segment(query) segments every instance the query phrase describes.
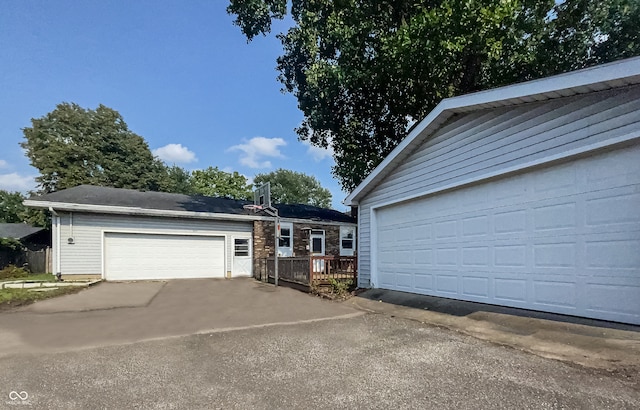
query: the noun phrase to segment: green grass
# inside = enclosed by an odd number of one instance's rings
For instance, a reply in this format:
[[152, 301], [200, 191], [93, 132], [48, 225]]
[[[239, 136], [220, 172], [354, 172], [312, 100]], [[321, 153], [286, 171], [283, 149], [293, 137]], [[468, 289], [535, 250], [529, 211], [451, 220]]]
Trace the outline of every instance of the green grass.
[[78, 292], [85, 287], [64, 287], [42, 292], [32, 291], [25, 289], [0, 289], [0, 310], [30, 303], [36, 301]]
[[0, 282], [9, 281], [15, 281], [19, 280], [22, 281], [36, 281], [55, 282], [56, 280], [55, 275], [48, 273], [43, 273], [41, 274], [31, 274], [27, 276], [20, 276], [11, 278], [1, 279], [0, 278]]

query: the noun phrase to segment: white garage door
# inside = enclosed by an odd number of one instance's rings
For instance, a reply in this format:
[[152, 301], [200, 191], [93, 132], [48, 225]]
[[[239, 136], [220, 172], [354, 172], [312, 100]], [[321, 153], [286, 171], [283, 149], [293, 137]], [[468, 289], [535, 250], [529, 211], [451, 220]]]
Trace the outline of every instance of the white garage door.
[[105, 233], [105, 277], [109, 280], [141, 280], [160, 279], [224, 277], [225, 273], [225, 245], [224, 237], [121, 233]]
[[374, 286], [383, 288], [451, 298], [630, 323], [640, 324], [640, 147], [636, 146], [440, 194], [377, 210], [374, 218], [377, 229]]

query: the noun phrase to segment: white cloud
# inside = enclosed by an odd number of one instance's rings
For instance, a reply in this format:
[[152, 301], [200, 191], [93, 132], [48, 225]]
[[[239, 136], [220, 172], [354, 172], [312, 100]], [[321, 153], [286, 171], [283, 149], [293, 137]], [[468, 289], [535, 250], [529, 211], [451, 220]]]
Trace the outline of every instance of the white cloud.
[[18, 191], [23, 192], [35, 189], [36, 187], [35, 176], [24, 176], [14, 172], [9, 174], [0, 174], [0, 189], [11, 191]]
[[180, 144], [168, 144], [164, 146], [153, 150], [153, 155], [168, 163], [188, 163], [197, 161], [197, 159], [194, 152], [190, 151], [187, 147], [185, 147]]
[[328, 147], [324, 148], [313, 145], [307, 139], [302, 142], [308, 146], [307, 150], [307, 154], [311, 156], [316, 162], [319, 162], [326, 158], [333, 158], [334, 151], [332, 146], [332, 142], [330, 139], [328, 142]]
[[4, 168], [8, 168], [9, 167], [9, 163], [5, 160], [0, 159], [0, 169]]
[[278, 147], [287, 145], [283, 138], [276, 138], [254, 137], [245, 143], [236, 145], [229, 148], [228, 151], [241, 151], [240, 162], [241, 164], [251, 168], [271, 168], [273, 163], [265, 158], [285, 158]]

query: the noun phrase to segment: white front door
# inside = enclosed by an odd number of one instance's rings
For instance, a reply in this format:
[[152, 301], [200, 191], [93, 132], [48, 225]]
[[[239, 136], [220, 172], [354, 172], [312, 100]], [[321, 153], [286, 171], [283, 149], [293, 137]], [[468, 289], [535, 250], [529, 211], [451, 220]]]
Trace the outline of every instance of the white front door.
[[233, 238], [234, 248], [233, 265], [232, 276], [251, 276], [252, 272], [251, 239], [247, 238]]
[[[325, 256], [325, 232], [322, 230], [312, 230], [310, 234], [310, 254], [313, 256]], [[313, 266], [314, 264], [314, 272], [319, 273], [324, 271], [324, 260], [315, 260]]]

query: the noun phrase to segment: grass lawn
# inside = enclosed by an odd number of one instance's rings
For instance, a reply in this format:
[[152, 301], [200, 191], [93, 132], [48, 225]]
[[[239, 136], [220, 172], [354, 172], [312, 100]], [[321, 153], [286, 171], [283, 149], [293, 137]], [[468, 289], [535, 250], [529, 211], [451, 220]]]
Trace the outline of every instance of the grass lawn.
[[11, 281], [36, 281], [55, 282], [56, 280], [55, 275], [48, 273], [43, 273], [41, 274], [36, 274], [25, 276], [16, 277], [3, 279], [0, 279], [0, 282]]
[[44, 291], [32, 291], [25, 289], [0, 289], [0, 311], [10, 309], [14, 307], [25, 305], [36, 301], [78, 292], [86, 288], [84, 287], [76, 287], [72, 286], [70, 287], [65, 287]]

